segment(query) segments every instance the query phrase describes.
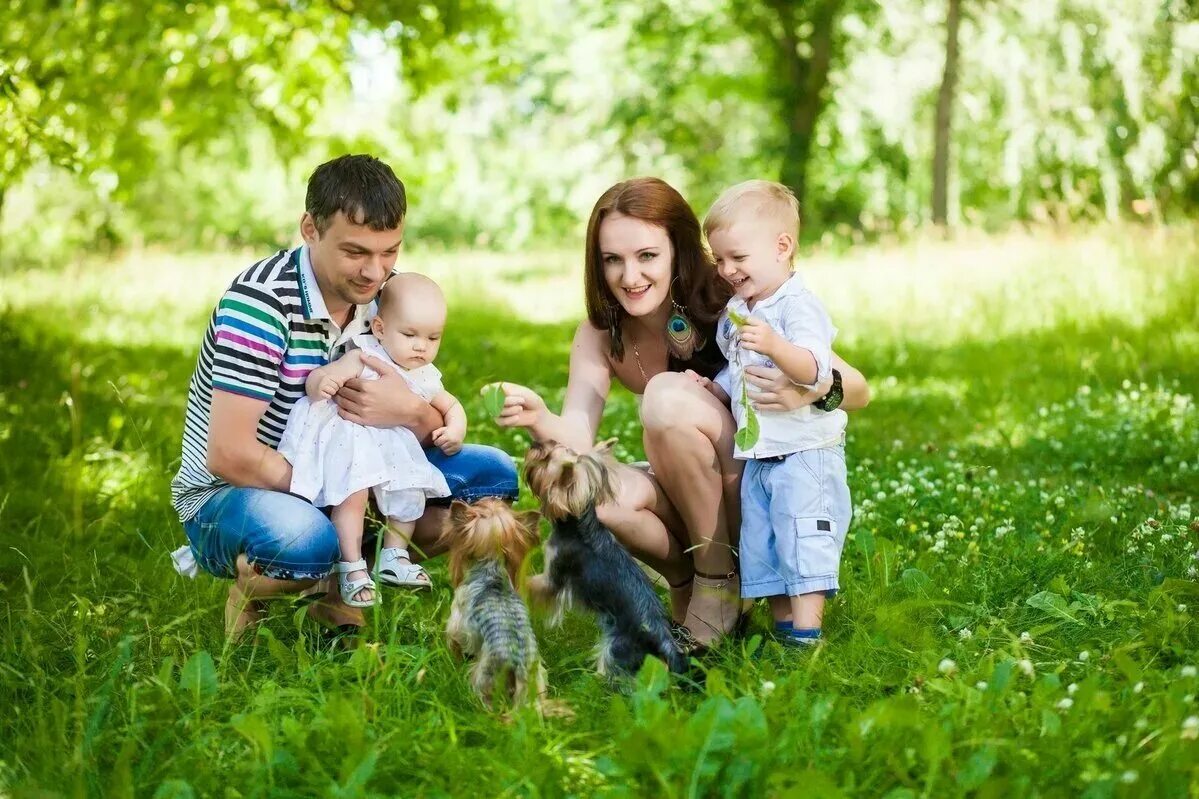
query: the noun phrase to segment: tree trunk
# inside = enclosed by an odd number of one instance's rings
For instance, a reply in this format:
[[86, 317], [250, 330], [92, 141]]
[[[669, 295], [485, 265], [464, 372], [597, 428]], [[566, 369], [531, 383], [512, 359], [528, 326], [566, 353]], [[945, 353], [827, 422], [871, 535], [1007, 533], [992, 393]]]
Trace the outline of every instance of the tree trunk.
[[782, 90], [779, 94], [782, 114], [787, 123], [787, 134], [779, 180], [793, 190], [800, 204], [801, 217], [805, 216], [808, 167], [816, 124], [826, 105], [824, 94], [833, 60], [836, 56], [836, 25], [843, 0], [823, 0], [812, 9], [810, 17], [812, 28], [808, 40], [811, 54], [806, 57], [799, 54], [798, 26], [793, 2], [775, 0], [771, 5], [781, 21], [782, 32], [777, 42], [780, 57]]
[[958, 34], [960, 22], [960, 0], [948, 0], [946, 52], [944, 71], [937, 99], [935, 126], [935, 140], [933, 164], [932, 213], [934, 225], [946, 226], [948, 221], [948, 186], [953, 102], [958, 69]]

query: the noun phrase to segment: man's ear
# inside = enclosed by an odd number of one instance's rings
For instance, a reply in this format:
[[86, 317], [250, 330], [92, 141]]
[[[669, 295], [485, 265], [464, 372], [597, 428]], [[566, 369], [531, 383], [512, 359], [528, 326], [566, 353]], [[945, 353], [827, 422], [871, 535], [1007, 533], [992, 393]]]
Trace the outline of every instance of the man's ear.
[[316, 243], [321, 238], [314, 219], [310, 213], [306, 212], [302, 216], [300, 222], [300, 231], [304, 242], [310, 246]]

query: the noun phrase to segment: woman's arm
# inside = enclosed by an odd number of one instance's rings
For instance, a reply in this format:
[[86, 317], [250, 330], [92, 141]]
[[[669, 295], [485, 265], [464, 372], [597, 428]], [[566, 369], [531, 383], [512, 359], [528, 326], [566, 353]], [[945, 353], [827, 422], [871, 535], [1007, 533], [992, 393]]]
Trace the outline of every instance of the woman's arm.
[[870, 391], [868, 383], [861, 372], [843, 360], [834, 351], [831, 365], [841, 374], [844, 397], [840, 407], [847, 411], [864, 409], [870, 402]]
[[[831, 378], [827, 378], [811, 390], [795, 385], [779, 368], [761, 367], [747, 367], [744, 371], [744, 377], [749, 386], [749, 397], [756, 409], [770, 411], [788, 411], [809, 405], [823, 398], [832, 386]], [[840, 407], [846, 411], [858, 410], [867, 406], [870, 396], [868, 384], [862, 374], [833, 353], [831, 366], [842, 374], [843, 400]]]
[[504, 408], [496, 422], [502, 427], [524, 427], [536, 441], [557, 441], [581, 452], [592, 449], [611, 384], [611, 373], [605, 350], [606, 342], [603, 334], [585, 320], [579, 325], [572, 343], [567, 390], [561, 414], [556, 415], [549, 411], [541, 397], [526, 387], [511, 383], [502, 383], [505, 394]]

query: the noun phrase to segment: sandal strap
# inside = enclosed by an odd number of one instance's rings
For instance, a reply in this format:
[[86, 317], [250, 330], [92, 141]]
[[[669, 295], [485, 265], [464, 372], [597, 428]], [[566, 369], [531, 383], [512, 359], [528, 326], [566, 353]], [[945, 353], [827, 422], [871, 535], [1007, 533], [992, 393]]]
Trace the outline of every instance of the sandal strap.
[[367, 569], [367, 564], [364, 558], [354, 561], [337, 561], [335, 565], [336, 572], [344, 573]]
[[694, 573], [694, 577], [715, 581], [729, 581], [737, 578], [738, 574], [735, 570], [725, 573], [713, 575], [695, 570]]

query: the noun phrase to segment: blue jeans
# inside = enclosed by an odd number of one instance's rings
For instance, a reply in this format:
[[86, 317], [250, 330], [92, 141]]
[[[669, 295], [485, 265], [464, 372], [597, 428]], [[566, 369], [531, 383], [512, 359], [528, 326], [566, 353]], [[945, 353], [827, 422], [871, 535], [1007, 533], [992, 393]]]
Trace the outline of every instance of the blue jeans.
[[[215, 576], [231, 578], [236, 576], [237, 555], [245, 553], [249, 562], [263, 575], [279, 580], [308, 580], [322, 578], [331, 572], [334, 562], [339, 559], [339, 546], [335, 530], [326, 513], [296, 495], [264, 489], [227, 486], [212, 496], [184, 526], [193, 553], [200, 568]], [[507, 453], [493, 447], [467, 444], [455, 455], [447, 456], [434, 447], [425, 451], [427, 459], [443, 473], [452, 494], [440, 504], [456, 499], [472, 502], [483, 497], [518, 498], [518, 484], [515, 466]]]

